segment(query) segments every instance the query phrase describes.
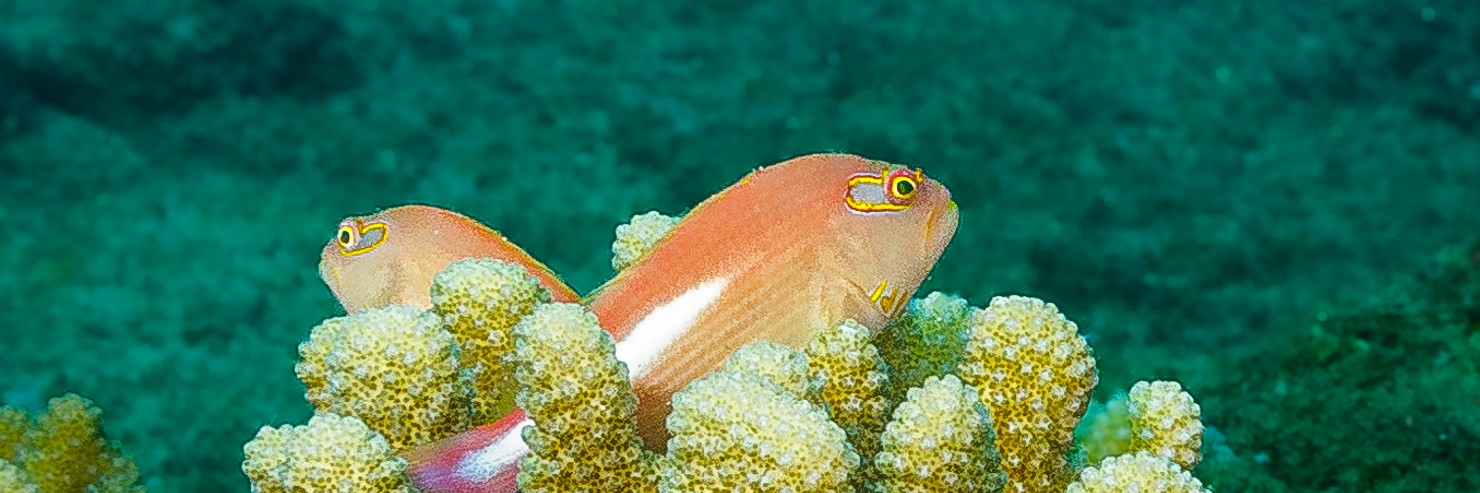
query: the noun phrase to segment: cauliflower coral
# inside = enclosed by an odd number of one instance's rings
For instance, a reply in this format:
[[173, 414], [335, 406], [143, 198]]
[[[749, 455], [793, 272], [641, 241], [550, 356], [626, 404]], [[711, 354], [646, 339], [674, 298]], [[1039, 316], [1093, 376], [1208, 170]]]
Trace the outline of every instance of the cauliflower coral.
[[[1199, 463], [1202, 429], [1198, 406], [1176, 382], [1141, 382], [1082, 422], [1098, 377], [1093, 352], [1075, 325], [1051, 303], [1025, 296], [1001, 296], [980, 309], [955, 296], [935, 292], [911, 301], [900, 316], [877, 334], [851, 320], [819, 329], [799, 348], [763, 341], [740, 347], [714, 372], [692, 382], [673, 396], [666, 426], [671, 437], [663, 454], [644, 450], [632, 417], [637, 405], [625, 365], [615, 357], [615, 344], [590, 312], [578, 304], [553, 303], [534, 278], [515, 265], [492, 259], [468, 259], [453, 264], [434, 279], [431, 310], [391, 306], [324, 321], [301, 347], [298, 373], [318, 414], [303, 427], [264, 428], [247, 447], [243, 468], [258, 492], [293, 491], [294, 485], [312, 484], [314, 491], [410, 491], [398, 452], [491, 419], [517, 401], [534, 423], [523, 432], [531, 452], [521, 463], [520, 486], [527, 491], [654, 491], [901, 492], [1098, 491], [1193, 492], [1203, 488], [1188, 471]], [[676, 219], [649, 212], [618, 230], [613, 267], [623, 269], [659, 240]], [[0, 461], [0, 484], [17, 475]]]
[[735, 490], [797, 492], [851, 492], [850, 478], [861, 459], [847, 442], [846, 434], [818, 407], [761, 376], [751, 373], [719, 371], [692, 383], [673, 397], [673, 409], [667, 421], [671, 434], [659, 491], [706, 492], [727, 492]]
[[[888, 417], [888, 405], [885, 394], [888, 383], [888, 368], [872, 343], [869, 329], [851, 320], [846, 320], [831, 329], [821, 331], [806, 344], [805, 351], [810, 363], [812, 376], [820, 387], [816, 400], [825, 405], [831, 418], [847, 432], [849, 440], [863, 457], [871, 458], [878, 452], [881, 434]], [[860, 484], [874, 480], [873, 460], [865, 460], [856, 482]]]
[[536, 424], [523, 435], [532, 452], [520, 462], [520, 488], [531, 493], [577, 491], [652, 491], [654, 487], [636, 431], [635, 412], [637, 401], [629, 383], [627, 366], [615, 358], [615, 345], [591, 312], [576, 304], [558, 303], [539, 305], [515, 327], [517, 374], [520, 385], [518, 404]]
[[1000, 492], [1005, 484], [1005, 476], [999, 469], [1000, 456], [997, 449], [992, 420], [986, 408], [981, 404], [976, 390], [964, 385], [954, 374], [943, 377], [929, 377], [921, 386], [910, 389], [904, 402], [894, 411], [892, 420], [882, 436], [882, 450], [874, 459], [882, 477], [877, 484], [878, 490], [888, 493], [923, 492]]
[[1099, 464], [1084, 470], [1078, 481], [1068, 487], [1067, 493], [1122, 493], [1135, 492], [1158, 493], [1204, 493], [1201, 482], [1192, 476], [1170, 459], [1140, 450], [1132, 454], [1110, 457]]
[[467, 259], [453, 263], [434, 277], [430, 292], [432, 310], [461, 349], [460, 366], [468, 371], [471, 380], [473, 412], [471, 420], [476, 423], [492, 422], [512, 409], [515, 387], [510, 356], [514, 349], [513, 327], [538, 304], [550, 301], [552, 296], [531, 273], [516, 265], [491, 259]]
[[132, 459], [122, 454], [116, 444], [105, 439], [102, 429], [101, 410], [88, 399], [71, 393], [50, 399], [46, 410], [33, 418], [22, 410], [8, 406], [0, 407], [0, 491], [8, 492], [61, 493], [142, 493], [145, 489], [138, 485], [139, 475]]
[[973, 310], [967, 300], [960, 297], [939, 292], [932, 292], [923, 297], [911, 300], [904, 311], [879, 334], [876, 343], [882, 356], [890, 368], [892, 400], [899, 401], [904, 391], [922, 385], [927, 377], [945, 375], [955, 373], [962, 360], [963, 352], [971, 326], [969, 320]]
[[969, 322], [971, 328], [963, 362], [959, 369], [962, 380], [978, 389], [983, 403], [991, 410], [1003, 459], [1002, 465], [1012, 491], [1040, 491], [1061, 489], [1071, 481], [1074, 472], [1065, 457], [1073, 444], [1073, 432], [1089, 403], [1089, 394], [1098, 381], [1094, 360], [1086, 342], [1077, 332], [1077, 326], [1061, 314], [1054, 305], [1035, 298], [1011, 296], [994, 298], [987, 308], [974, 310]]
[[387, 440], [358, 419], [324, 413], [312, 417], [306, 425], [261, 429], [255, 438], [244, 447], [243, 471], [253, 483], [253, 493], [287, 493], [310, 492], [335, 493], [414, 493], [405, 474], [407, 466], [405, 460], [397, 457]]
[[811, 378], [807, 355], [788, 346], [762, 340], [739, 348], [722, 363], [721, 370], [733, 372], [748, 372], [776, 384], [785, 390], [797, 396], [813, 395], [818, 383]]
[[308, 341], [300, 345], [301, 360], [295, 370], [307, 389], [305, 397], [318, 411], [356, 417], [384, 436], [394, 449], [401, 450], [450, 436], [470, 427], [470, 416], [467, 410], [471, 396], [458, 362], [459, 349], [452, 335], [440, 325], [436, 317], [411, 307], [395, 305], [369, 309], [350, 315], [326, 320], [312, 331]]
[[1135, 383], [1128, 395], [1130, 424], [1134, 434], [1130, 450], [1148, 451], [1176, 462], [1181, 468], [1190, 470], [1195, 467], [1201, 459], [1201, 446], [1204, 429], [1200, 419], [1201, 409], [1177, 382], [1166, 381], [1146, 382]]
[[628, 224], [619, 225], [616, 229], [616, 239], [613, 243], [612, 248], [613, 253], [612, 266], [614, 270], [621, 271], [636, 262], [638, 258], [660, 240], [679, 221], [678, 217], [664, 215], [655, 211], [651, 211], [646, 213], [633, 216]]

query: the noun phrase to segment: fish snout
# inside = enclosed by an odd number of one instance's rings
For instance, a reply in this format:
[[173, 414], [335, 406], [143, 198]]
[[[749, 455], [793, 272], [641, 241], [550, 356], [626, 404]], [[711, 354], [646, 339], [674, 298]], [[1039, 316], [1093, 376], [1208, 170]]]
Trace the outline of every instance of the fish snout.
[[959, 216], [958, 208], [952, 197], [951, 191], [938, 181], [927, 178], [924, 185], [928, 194], [924, 205], [928, 206], [929, 213], [925, 220], [924, 237], [926, 248], [938, 257], [951, 241], [958, 226]]
[[932, 210], [928, 219], [925, 232], [927, 248], [938, 256], [942, 254], [953, 238], [959, 224], [959, 211], [956, 203], [947, 197], [943, 202]]

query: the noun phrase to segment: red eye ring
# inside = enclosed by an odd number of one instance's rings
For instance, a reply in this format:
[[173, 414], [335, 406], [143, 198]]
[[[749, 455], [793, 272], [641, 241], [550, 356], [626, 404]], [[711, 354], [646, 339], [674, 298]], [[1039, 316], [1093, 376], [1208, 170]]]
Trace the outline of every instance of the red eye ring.
[[908, 204], [918, 191], [922, 175], [919, 170], [898, 169], [888, 173], [884, 181], [887, 195], [890, 202], [896, 204]]

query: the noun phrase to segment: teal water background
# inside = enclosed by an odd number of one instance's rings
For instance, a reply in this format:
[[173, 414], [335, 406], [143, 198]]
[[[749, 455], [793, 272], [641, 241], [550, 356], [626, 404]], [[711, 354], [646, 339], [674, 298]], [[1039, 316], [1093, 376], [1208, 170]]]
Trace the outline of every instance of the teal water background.
[[[502, 231], [584, 292], [608, 277], [613, 227], [642, 211], [680, 212], [756, 167], [807, 152], [838, 150], [920, 167], [953, 190], [963, 218], [955, 241], [926, 287], [961, 294], [980, 306], [997, 294], [1029, 294], [1057, 303], [1091, 341], [1101, 366], [1101, 398], [1140, 379], [1175, 378], [1185, 383], [1255, 479], [1199, 476], [1252, 491], [1459, 491], [1480, 481], [1454, 442], [1480, 429], [1474, 353], [1445, 349], [1446, 360], [1421, 371], [1447, 372], [1459, 385], [1434, 408], [1415, 405], [1408, 426], [1373, 430], [1419, 452], [1379, 463], [1345, 463], [1355, 452], [1321, 454], [1323, 431], [1280, 424], [1298, 417], [1273, 413], [1257, 427], [1228, 427], [1247, 392], [1274, 389], [1257, 363], [1286, 349], [1323, 314], [1390, 296], [1394, 285], [1480, 237], [1480, 3], [1462, 0], [1233, 1], [963, 0], [920, 2], [422, 0], [418, 1], [0, 0], [0, 401], [33, 409], [63, 390], [79, 392], [104, 408], [108, 432], [136, 457], [152, 492], [246, 491], [240, 448], [261, 426], [305, 422], [310, 412], [293, 372], [297, 345], [318, 321], [341, 312], [315, 272], [317, 256], [341, 217], [410, 201], [464, 211]], [[1412, 404], [1373, 398], [1344, 416], [1359, 424], [1375, 406]], [[1411, 423], [1437, 417], [1450, 436]], [[1327, 401], [1365, 396], [1333, 387]]]

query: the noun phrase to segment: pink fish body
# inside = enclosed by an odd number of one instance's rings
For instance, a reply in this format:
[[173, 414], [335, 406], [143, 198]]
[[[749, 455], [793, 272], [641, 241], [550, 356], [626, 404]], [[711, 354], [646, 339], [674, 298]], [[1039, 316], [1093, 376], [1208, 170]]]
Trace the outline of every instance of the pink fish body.
[[[876, 330], [898, 313], [929, 273], [956, 231], [958, 213], [947, 189], [915, 170], [846, 154], [816, 154], [797, 158], [758, 170], [694, 208], [646, 254], [587, 298], [586, 303], [617, 342], [617, 357], [627, 365], [640, 405], [636, 416], [640, 434], [650, 449], [662, 451], [668, 437], [664, 425], [672, 395], [691, 381], [716, 369], [738, 347], [764, 339], [797, 347], [818, 330], [850, 318]], [[518, 460], [529, 452], [519, 432], [532, 424], [521, 409], [499, 420], [406, 454], [415, 486], [425, 493], [497, 493], [517, 491]]]
[[405, 205], [386, 209], [371, 215], [346, 218], [341, 222], [335, 235], [323, 248], [319, 267], [321, 276], [347, 311], [352, 313], [370, 307], [400, 304], [426, 309], [431, 306], [430, 292], [433, 276], [457, 260], [481, 257], [494, 258], [521, 265], [550, 290], [554, 301], [575, 302], [579, 297], [550, 270], [500, 234], [471, 218], [448, 210], [424, 205]]

